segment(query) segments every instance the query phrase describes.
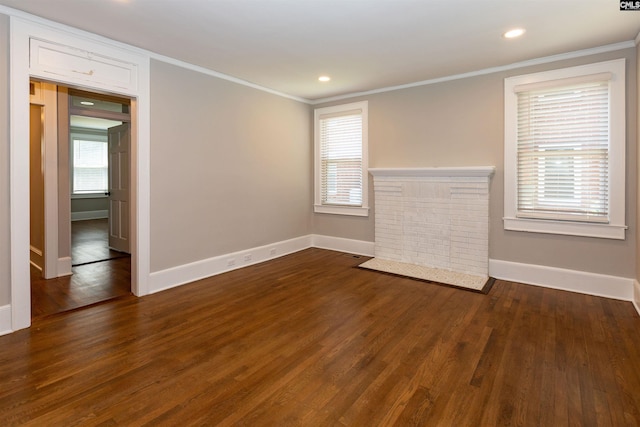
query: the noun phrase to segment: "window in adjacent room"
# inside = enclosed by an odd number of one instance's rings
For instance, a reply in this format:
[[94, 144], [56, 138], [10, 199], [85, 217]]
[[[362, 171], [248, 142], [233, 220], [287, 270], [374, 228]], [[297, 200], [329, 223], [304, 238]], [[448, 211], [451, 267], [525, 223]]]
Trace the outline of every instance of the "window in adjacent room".
[[72, 194], [76, 195], [81, 194], [86, 194], [105, 193], [108, 189], [108, 146], [105, 134], [105, 138], [101, 139], [94, 137], [90, 139], [83, 137], [72, 137], [72, 163], [73, 167], [72, 176]]
[[349, 104], [315, 109], [315, 212], [363, 216], [368, 216], [367, 183], [367, 137], [368, 105], [366, 101]]
[[108, 175], [109, 171], [108, 136], [110, 128], [117, 126], [130, 119], [130, 100], [113, 96], [92, 93], [71, 89], [69, 93], [69, 115], [70, 137], [69, 150], [70, 180], [71, 194], [72, 198], [88, 198], [105, 197], [109, 189]]
[[625, 237], [624, 197], [625, 193], [625, 63], [624, 59], [509, 78], [505, 79], [505, 229], [512, 230], [621, 239]]

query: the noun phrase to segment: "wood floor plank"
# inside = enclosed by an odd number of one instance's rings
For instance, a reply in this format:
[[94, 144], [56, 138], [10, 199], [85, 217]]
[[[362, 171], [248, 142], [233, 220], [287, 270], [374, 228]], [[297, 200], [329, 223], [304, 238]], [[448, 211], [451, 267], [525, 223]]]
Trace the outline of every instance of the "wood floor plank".
[[640, 426], [640, 318], [630, 303], [497, 280], [489, 293], [485, 295], [355, 268], [366, 259], [320, 249], [311, 249], [141, 298], [128, 295], [103, 304], [34, 319], [32, 328], [0, 337], [0, 426], [214, 425], [473, 426], [531, 425], [542, 426]]

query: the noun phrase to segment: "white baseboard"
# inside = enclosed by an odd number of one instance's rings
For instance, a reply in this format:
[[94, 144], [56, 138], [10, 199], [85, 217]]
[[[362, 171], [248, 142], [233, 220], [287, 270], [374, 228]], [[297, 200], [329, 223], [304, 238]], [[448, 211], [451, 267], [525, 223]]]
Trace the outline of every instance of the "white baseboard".
[[[60, 277], [72, 275], [72, 261], [71, 257], [64, 257], [57, 260], [57, 276], [55, 277]], [[42, 268], [32, 261], [30, 261], [30, 264], [40, 271], [42, 271]]]
[[43, 271], [43, 266], [38, 264], [39, 262], [42, 263], [44, 262], [42, 249], [41, 250], [37, 248], [32, 245], [30, 245], [30, 256], [29, 260], [31, 265], [40, 271]]
[[[312, 247], [334, 250], [368, 256], [374, 256], [374, 243], [370, 242], [319, 235], [308, 235], [297, 238], [223, 255], [160, 271], [151, 273], [150, 278], [150, 293], [155, 293], [191, 282], [293, 253]], [[489, 276], [499, 279], [610, 298], [631, 301], [640, 316], [640, 283], [633, 279], [565, 269], [490, 259], [489, 264]], [[12, 333], [11, 305], [0, 306], [0, 335]], [[71, 257], [65, 257], [58, 260], [58, 268], [59, 276], [71, 274]]]
[[[363, 241], [322, 235], [309, 235], [223, 255], [151, 273], [150, 278], [150, 293], [155, 293], [208, 277], [276, 258], [312, 247], [334, 250], [368, 256], [374, 256], [374, 242]], [[495, 278], [533, 285], [633, 302], [640, 314], [640, 285], [635, 279], [543, 266], [490, 259], [489, 264], [489, 275]]]
[[108, 210], [95, 210], [93, 211], [87, 211], [71, 212], [71, 221], [89, 220], [96, 219], [104, 219], [108, 218]]
[[373, 256], [374, 243], [370, 242], [326, 236], [314, 235], [308, 235], [297, 238], [227, 254], [151, 273], [150, 278], [150, 293], [155, 293], [201, 279], [273, 259], [312, 247], [327, 249], [369, 256]]
[[633, 301], [634, 285], [634, 279], [552, 267], [489, 259], [489, 276], [499, 279], [580, 293], [628, 301]]
[[273, 259], [311, 247], [312, 240], [310, 235], [297, 238], [227, 254], [151, 273], [150, 278], [150, 293], [154, 293], [175, 287], [201, 279]]
[[57, 276], [60, 277], [65, 276], [72, 275], [72, 258], [70, 257], [63, 257], [58, 259], [57, 266]]
[[12, 327], [11, 305], [5, 305], [0, 307], [0, 335], [4, 335], [13, 332]]
[[635, 282], [634, 283], [633, 304], [635, 308], [639, 315], [640, 315], [640, 284], [637, 279], [633, 281]]
[[367, 256], [374, 256], [374, 250], [375, 246], [374, 242], [363, 241], [322, 235], [311, 235], [312, 241], [312, 246], [314, 247], [333, 250], [350, 253]]

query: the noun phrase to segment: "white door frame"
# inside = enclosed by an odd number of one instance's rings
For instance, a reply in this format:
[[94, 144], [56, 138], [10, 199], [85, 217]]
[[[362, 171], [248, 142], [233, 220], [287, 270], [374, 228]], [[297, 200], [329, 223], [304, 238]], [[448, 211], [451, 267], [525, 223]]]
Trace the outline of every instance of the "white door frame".
[[58, 277], [58, 185], [58, 155], [57, 108], [56, 86], [46, 83], [34, 82], [35, 94], [30, 96], [30, 103], [41, 106], [44, 113], [42, 133], [42, 139], [44, 174], [44, 244], [42, 248], [43, 252], [42, 276], [46, 279]]
[[[133, 202], [131, 212], [132, 292], [139, 296], [149, 294], [150, 256], [150, 117], [149, 56], [144, 51], [88, 33], [35, 17], [29, 18], [11, 16], [10, 29], [10, 207], [11, 327], [13, 331], [29, 327], [31, 322], [30, 297], [29, 240], [29, 81], [31, 77], [98, 92], [102, 91], [132, 97], [132, 149], [131, 166], [132, 180], [131, 195]], [[40, 42], [51, 48], [43, 57], [34, 57], [34, 48]], [[83, 72], [79, 64], [97, 68]], [[100, 67], [118, 72], [100, 73]], [[115, 74], [120, 80], [113, 80]]]

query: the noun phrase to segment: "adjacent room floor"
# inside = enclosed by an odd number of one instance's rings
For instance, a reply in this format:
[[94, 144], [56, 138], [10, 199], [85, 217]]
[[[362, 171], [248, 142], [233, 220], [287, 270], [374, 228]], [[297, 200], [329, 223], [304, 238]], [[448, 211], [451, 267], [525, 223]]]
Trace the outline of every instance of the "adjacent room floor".
[[129, 256], [128, 254], [116, 251], [109, 248], [108, 239], [108, 219], [92, 219], [94, 220], [72, 221], [72, 245], [71, 249], [72, 259], [72, 265], [75, 266], [107, 260], [115, 259]]
[[108, 225], [106, 219], [78, 221], [72, 222], [72, 275], [47, 280], [42, 278], [39, 270], [31, 265], [31, 296], [32, 318], [40, 317], [74, 309], [102, 302], [125, 295], [130, 295], [131, 272], [131, 264], [130, 255], [111, 250], [108, 246]]

